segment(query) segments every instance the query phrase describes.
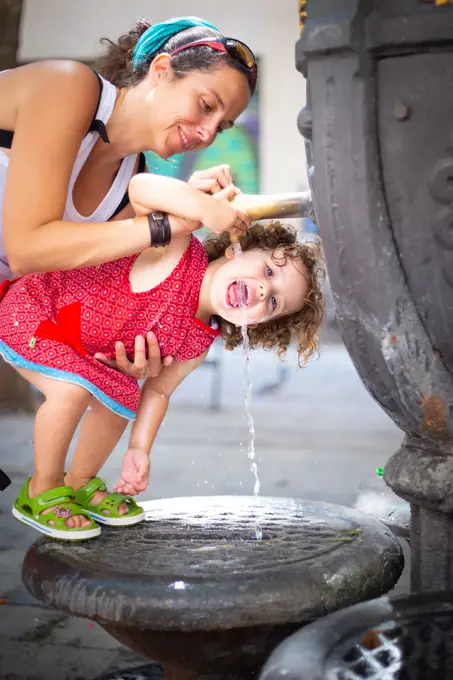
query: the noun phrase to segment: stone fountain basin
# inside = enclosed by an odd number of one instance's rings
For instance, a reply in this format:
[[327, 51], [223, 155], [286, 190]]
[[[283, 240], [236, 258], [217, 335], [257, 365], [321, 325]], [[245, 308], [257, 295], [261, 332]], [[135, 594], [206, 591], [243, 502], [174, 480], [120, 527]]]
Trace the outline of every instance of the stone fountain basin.
[[[166, 673], [166, 677], [243, 677], [252, 677], [252, 669], [258, 669], [278, 642], [301, 625], [342, 607], [383, 594], [392, 588], [401, 574], [403, 561], [400, 545], [389, 529], [376, 519], [347, 507], [282, 498], [220, 496], [165, 499], [144, 503], [146, 522], [127, 529], [103, 528], [101, 538], [81, 544], [64, 544], [46, 538], [38, 540], [29, 550], [24, 561], [23, 577], [26, 587], [36, 598], [57, 609], [97, 621], [116, 638], [133, 649], [163, 663], [185, 669], [182, 675]], [[256, 522], [262, 527], [263, 540], [256, 540]], [[227, 675], [247, 668], [250, 675]], [[223, 674], [208, 676], [208, 671], [218, 673], [221, 668]]]

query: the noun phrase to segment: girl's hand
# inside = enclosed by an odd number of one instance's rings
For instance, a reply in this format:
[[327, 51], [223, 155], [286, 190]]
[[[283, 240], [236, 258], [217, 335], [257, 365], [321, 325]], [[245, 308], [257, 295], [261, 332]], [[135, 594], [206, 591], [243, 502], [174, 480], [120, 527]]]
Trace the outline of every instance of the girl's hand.
[[223, 189], [232, 184], [232, 175], [230, 166], [226, 164], [222, 164], [205, 170], [194, 172], [187, 183], [192, 187], [208, 194], [214, 195]]
[[[198, 221], [197, 222], [188, 220], [181, 218], [170, 216], [170, 221], [173, 233], [177, 232], [178, 236], [189, 234], [203, 226], [203, 223]], [[229, 202], [237, 195], [242, 192], [232, 184], [231, 184], [223, 189], [218, 190], [210, 197], [218, 201], [222, 201]], [[242, 215], [246, 214], [239, 211]], [[209, 193], [207, 190], [205, 193]]]
[[244, 212], [235, 207], [230, 202], [235, 196], [242, 192], [232, 184], [230, 184], [222, 190], [218, 192], [213, 196], [211, 201], [206, 202], [205, 213], [203, 217], [203, 223], [211, 233], [219, 233], [228, 232], [231, 234], [243, 235], [251, 225], [251, 218]]
[[126, 495], [135, 495], [145, 490], [148, 485], [150, 470], [150, 462], [149, 455], [145, 452], [139, 449], [129, 448], [123, 459], [121, 478], [118, 484], [114, 485], [114, 489], [119, 493]]
[[[134, 356], [134, 363], [130, 362], [127, 356], [124, 344], [121, 342], [116, 342], [116, 359], [111, 359], [100, 353], [95, 354], [94, 358], [108, 366], [117, 370], [125, 375], [132, 377], [138, 380], [142, 380], [148, 377], [156, 377], [160, 372], [164, 366], [169, 366], [173, 361], [173, 356], [167, 356], [162, 360], [157, 339], [154, 333], [150, 331], [147, 335], [146, 339], [142, 336], [135, 337]], [[146, 343], [148, 347], [148, 359], [146, 356]]]
[[227, 201], [228, 202], [232, 201], [237, 195], [242, 194], [239, 188], [232, 184], [226, 185], [226, 187], [212, 195], [212, 198], [215, 200]]

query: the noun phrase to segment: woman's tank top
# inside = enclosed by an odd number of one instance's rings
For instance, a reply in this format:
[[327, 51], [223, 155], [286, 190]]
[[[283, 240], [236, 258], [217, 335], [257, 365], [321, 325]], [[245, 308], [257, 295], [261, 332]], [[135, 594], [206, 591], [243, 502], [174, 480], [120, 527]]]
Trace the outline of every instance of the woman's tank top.
[[[106, 222], [123, 209], [128, 202], [127, 188], [133, 173], [137, 159], [137, 153], [124, 158], [110, 189], [100, 204], [90, 216], [82, 216], [76, 209], [73, 202], [73, 189], [78, 176], [82, 168], [99, 137], [108, 142], [106, 127], [113, 110], [116, 98], [116, 89], [113, 84], [98, 76], [100, 87], [100, 95], [97, 109], [89, 131], [82, 141], [75, 161], [70, 180], [63, 219], [75, 222]], [[4, 250], [2, 230], [2, 219], [4, 195], [9, 161], [9, 157], [0, 148], [0, 281], [13, 277]], [[0, 130], [0, 146], [10, 147], [14, 133], [7, 131]], [[139, 160], [139, 171], [144, 172], [146, 164], [142, 153]]]

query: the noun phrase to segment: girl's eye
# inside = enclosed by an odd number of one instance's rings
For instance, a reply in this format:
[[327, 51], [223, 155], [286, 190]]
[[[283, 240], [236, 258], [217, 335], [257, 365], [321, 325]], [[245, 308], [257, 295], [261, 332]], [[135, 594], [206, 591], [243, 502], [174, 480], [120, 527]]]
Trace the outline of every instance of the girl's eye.
[[277, 301], [274, 295], [273, 297], [272, 295], [271, 300], [273, 310], [275, 310], [277, 305]]
[[268, 277], [272, 277], [273, 273], [272, 269], [268, 266], [267, 267], [267, 273]]
[[217, 134], [219, 134], [223, 132], [225, 130], [221, 127], [218, 127], [217, 130]]
[[204, 112], [209, 113], [212, 111], [212, 107], [204, 100], [203, 99], [201, 100], [202, 104], [202, 108]]

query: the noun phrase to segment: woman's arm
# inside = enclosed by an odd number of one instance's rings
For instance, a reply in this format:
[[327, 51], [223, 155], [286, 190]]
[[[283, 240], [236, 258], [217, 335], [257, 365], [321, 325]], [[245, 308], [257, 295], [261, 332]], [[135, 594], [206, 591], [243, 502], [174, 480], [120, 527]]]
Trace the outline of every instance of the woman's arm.
[[133, 425], [128, 448], [123, 463], [121, 480], [113, 487], [120, 493], [135, 495], [147, 488], [150, 465], [149, 460], [149, 453], [159, 430], [168, 408], [170, 397], [183, 380], [204, 361], [208, 352], [204, 352], [201, 356], [193, 360], [173, 364], [163, 368], [158, 376], [147, 380], [143, 388], [137, 417]]
[[3, 232], [6, 252], [12, 269], [19, 274], [31, 272], [76, 268], [100, 263], [139, 252], [149, 246], [149, 230], [146, 218], [134, 218], [106, 223], [75, 223], [62, 220], [71, 173], [78, 150], [93, 117], [98, 99], [98, 85], [94, 74], [88, 67], [72, 62], [61, 61], [31, 64], [3, 77], [14, 77], [14, 95], [17, 102], [17, 113], [14, 128], [14, 138], [10, 156], [3, 210]]
[[173, 178], [146, 173], [141, 173], [134, 176], [129, 183], [129, 195], [132, 206], [138, 216], [146, 215], [153, 211], [169, 213], [172, 237], [180, 237], [185, 236], [203, 225], [215, 233], [221, 233], [226, 231], [242, 233], [250, 226], [250, 219], [248, 215], [237, 209], [228, 201], [239, 192], [234, 185], [224, 188], [221, 198], [225, 200], [214, 200], [213, 196], [192, 187], [187, 183]]

